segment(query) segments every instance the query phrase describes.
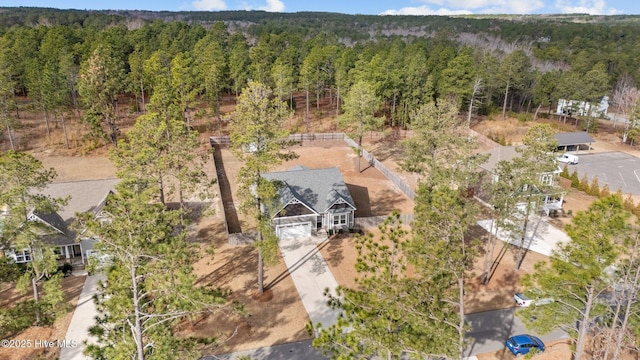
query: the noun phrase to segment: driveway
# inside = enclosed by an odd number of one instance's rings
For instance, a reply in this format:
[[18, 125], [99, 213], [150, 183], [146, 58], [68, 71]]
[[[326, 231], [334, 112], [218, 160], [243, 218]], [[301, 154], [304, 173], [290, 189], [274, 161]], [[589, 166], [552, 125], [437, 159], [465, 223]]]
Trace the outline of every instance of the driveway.
[[339, 311], [327, 307], [327, 299], [324, 295], [325, 289], [329, 289], [334, 296], [338, 284], [319, 250], [318, 244], [329, 240], [325, 237], [293, 237], [279, 240], [279, 245], [282, 255], [310, 319], [314, 325], [320, 323], [324, 327], [329, 327], [337, 321]]
[[[564, 232], [556, 228], [547, 222], [547, 219], [536, 215], [531, 214], [525, 238], [524, 248], [547, 256], [551, 255], [552, 251], [556, 249], [558, 244], [567, 242], [571, 239]], [[521, 239], [521, 233], [513, 233], [504, 229], [498, 229], [497, 236], [501, 241], [519, 246]], [[493, 232], [495, 228], [494, 224], [492, 220], [477, 221], [479, 225], [489, 232]]]

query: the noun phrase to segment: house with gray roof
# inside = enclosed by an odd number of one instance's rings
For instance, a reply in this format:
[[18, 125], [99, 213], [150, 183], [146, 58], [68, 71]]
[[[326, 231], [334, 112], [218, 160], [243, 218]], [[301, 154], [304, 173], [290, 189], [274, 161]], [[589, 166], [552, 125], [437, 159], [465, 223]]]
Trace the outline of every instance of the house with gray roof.
[[[97, 219], [103, 217], [102, 210], [109, 194], [114, 190], [120, 179], [109, 179], [74, 181], [51, 183], [42, 191], [43, 195], [55, 198], [68, 198], [68, 204], [58, 211], [44, 213], [35, 211], [30, 212], [27, 221], [36, 221], [44, 225], [41, 237], [46, 241], [56, 246], [56, 251], [59, 255], [60, 261], [68, 261], [75, 264], [80, 263], [86, 264], [88, 257], [93, 253], [93, 246], [97, 240], [93, 238], [85, 238], [70, 226], [75, 220], [76, 213], [92, 212]], [[27, 249], [4, 248], [4, 254], [18, 263], [31, 262], [31, 255]]]
[[[517, 146], [499, 146], [481, 153], [490, 156], [480, 167], [485, 173], [476, 189], [476, 193], [481, 200], [488, 201], [491, 195], [486, 192], [482, 184], [488, 182], [498, 182], [498, 176], [496, 173], [496, 168], [501, 161], [510, 161], [521, 156]], [[539, 179], [540, 183], [546, 185], [547, 191], [543, 192], [537, 189], [535, 193], [540, 200], [536, 201], [538, 210], [542, 211], [548, 216], [551, 211], [561, 211], [564, 200], [564, 192], [559, 186], [559, 175], [562, 171], [558, 166], [556, 170], [539, 174]], [[517, 207], [523, 207], [526, 201], [516, 204]]]
[[354, 202], [338, 168], [309, 169], [299, 164], [285, 171], [262, 174], [265, 179], [276, 183], [279, 201], [269, 215], [278, 238], [305, 237], [314, 235], [321, 231], [332, 231], [347, 230], [353, 227], [356, 207]]

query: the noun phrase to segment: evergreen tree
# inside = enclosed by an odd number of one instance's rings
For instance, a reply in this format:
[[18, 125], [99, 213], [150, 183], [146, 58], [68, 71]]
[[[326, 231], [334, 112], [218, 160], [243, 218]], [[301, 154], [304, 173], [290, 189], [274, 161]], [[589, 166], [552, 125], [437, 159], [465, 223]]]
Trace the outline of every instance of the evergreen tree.
[[554, 302], [541, 306], [533, 306], [518, 313], [523, 322], [537, 331], [545, 333], [555, 328], [560, 328], [568, 332], [575, 341], [574, 359], [582, 359], [587, 337], [596, 322], [593, 320], [605, 312], [607, 305], [597, 300], [598, 296], [609, 289], [611, 281], [607, 268], [614, 264], [620, 250], [617, 242], [627, 235], [629, 228], [627, 221], [630, 215], [623, 207], [623, 200], [618, 196], [612, 195], [597, 200], [585, 211], [578, 212], [570, 224], [566, 225], [565, 229], [571, 240], [565, 244], [559, 244], [559, 250], [552, 255], [548, 264], [543, 262], [536, 264], [534, 273], [525, 275], [524, 282], [525, 286], [538, 288], [542, 293], [538, 296], [553, 298]]
[[109, 256], [111, 263], [107, 269], [107, 282], [99, 284], [96, 298], [98, 314], [97, 323], [90, 331], [98, 338], [98, 344], [88, 346], [86, 352], [95, 359], [115, 359], [120, 358], [137, 359], [198, 358], [194, 351], [194, 341], [174, 336], [175, 326], [188, 317], [198, 313], [219, 311], [227, 308], [225, 301], [227, 293], [213, 287], [196, 287], [192, 266], [194, 251], [186, 240], [186, 232], [179, 226], [182, 216], [182, 210], [170, 210], [161, 204], [152, 201], [154, 191], [142, 190], [135, 182], [125, 181], [117, 185], [117, 193], [109, 195], [103, 212], [108, 220], [94, 218], [92, 214], [79, 214], [80, 224], [89, 234], [99, 239], [95, 246], [96, 250]]
[[230, 115], [231, 129], [231, 149], [235, 156], [243, 163], [238, 176], [239, 189], [238, 194], [241, 200], [240, 210], [252, 218], [258, 231], [256, 240], [254, 244], [258, 250], [258, 267], [257, 276], [259, 293], [264, 292], [263, 273], [264, 263], [273, 263], [277, 258], [277, 239], [270, 223], [270, 215], [263, 212], [264, 204], [274, 201], [275, 193], [275, 188], [272, 183], [263, 178], [262, 174], [266, 173], [284, 160], [296, 157], [295, 153], [284, 151], [291, 143], [287, 141], [288, 132], [282, 127], [282, 123], [291, 113], [286, 106], [276, 99], [272, 99], [272, 91], [264, 85], [256, 82], [250, 82], [248, 87], [244, 89], [238, 100], [235, 112]]
[[26, 153], [8, 151], [0, 154], [0, 192], [0, 204], [6, 205], [9, 211], [2, 216], [0, 236], [0, 244], [4, 248], [12, 248], [18, 251], [28, 250], [31, 260], [25, 264], [24, 270], [17, 282], [17, 288], [25, 292], [31, 288], [36, 306], [36, 322], [39, 326], [43, 320], [50, 321], [55, 318], [57, 312], [65, 309], [59, 306], [65, 298], [61, 290], [61, 274], [57, 274], [58, 256], [55, 252], [55, 245], [47, 236], [52, 234], [51, 228], [37, 220], [31, 218], [32, 214], [49, 214], [56, 211], [66, 203], [66, 199], [48, 197], [41, 193], [48, 184], [55, 178], [56, 174], [53, 169], [45, 169], [40, 161]]

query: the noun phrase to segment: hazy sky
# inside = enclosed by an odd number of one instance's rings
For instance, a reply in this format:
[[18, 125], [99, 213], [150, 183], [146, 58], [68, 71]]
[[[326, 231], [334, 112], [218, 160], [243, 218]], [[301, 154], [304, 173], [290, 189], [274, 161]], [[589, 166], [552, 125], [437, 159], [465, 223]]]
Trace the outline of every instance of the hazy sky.
[[353, 14], [403, 14], [426, 15], [475, 14], [503, 14], [582, 13], [611, 15], [622, 14], [640, 14], [640, 1], [636, 0], [396, 0], [392, 1], [384, 0], [152, 0], [0, 0], [0, 7], [28, 6], [33, 7], [50, 7], [64, 9], [95, 9], [191, 11], [196, 10], [214, 11], [225, 10], [262, 10], [276, 12], [320, 11]]

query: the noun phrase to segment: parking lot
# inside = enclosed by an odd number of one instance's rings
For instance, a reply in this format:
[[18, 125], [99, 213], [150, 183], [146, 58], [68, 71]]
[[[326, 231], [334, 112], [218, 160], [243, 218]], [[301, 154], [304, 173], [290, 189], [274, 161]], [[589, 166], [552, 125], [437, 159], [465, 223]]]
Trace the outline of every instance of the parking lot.
[[590, 183], [596, 175], [601, 188], [605, 183], [608, 184], [611, 192], [616, 192], [619, 188], [625, 194], [630, 194], [640, 196], [640, 158], [621, 152], [605, 152], [607, 153], [587, 154], [579, 154], [579, 163], [576, 165], [568, 165], [568, 169], [570, 174], [577, 169], [580, 180], [586, 173]]

